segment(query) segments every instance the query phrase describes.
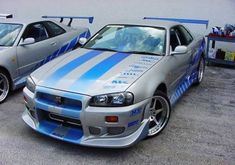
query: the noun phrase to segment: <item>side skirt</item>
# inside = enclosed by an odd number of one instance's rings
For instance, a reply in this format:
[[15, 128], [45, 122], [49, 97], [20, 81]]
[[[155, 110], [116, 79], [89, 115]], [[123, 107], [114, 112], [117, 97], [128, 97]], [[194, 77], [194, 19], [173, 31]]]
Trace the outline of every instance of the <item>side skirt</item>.
[[189, 76], [187, 76], [180, 82], [175, 91], [170, 98], [170, 102], [172, 106], [174, 106], [176, 102], [180, 99], [187, 90], [197, 79], [198, 75], [198, 71], [196, 70]]

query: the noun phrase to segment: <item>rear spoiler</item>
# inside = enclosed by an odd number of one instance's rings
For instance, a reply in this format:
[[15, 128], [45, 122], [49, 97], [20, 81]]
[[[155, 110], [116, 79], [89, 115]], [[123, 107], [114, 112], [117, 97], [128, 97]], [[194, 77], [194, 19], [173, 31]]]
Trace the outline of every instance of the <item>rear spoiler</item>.
[[5, 19], [9, 18], [13, 18], [13, 15], [11, 14], [0, 14], [0, 18], [7, 18]]
[[59, 18], [61, 23], [62, 23], [64, 19], [70, 19], [68, 24], [67, 25], [67, 26], [71, 26], [71, 24], [74, 18], [75, 19], [88, 19], [89, 23], [92, 24], [94, 19], [94, 17], [87, 17], [73, 16], [42, 16], [42, 18]]
[[183, 23], [198, 24], [202, 24], [206, 25], [206, 28], [208, 28], [209, 20], [205, 20], [193, 19], [187, 19], [171, 18], [155, 17], [145, 17], [142, 19], [156, 20], [171, 21], [180, 22], [178, 23]]

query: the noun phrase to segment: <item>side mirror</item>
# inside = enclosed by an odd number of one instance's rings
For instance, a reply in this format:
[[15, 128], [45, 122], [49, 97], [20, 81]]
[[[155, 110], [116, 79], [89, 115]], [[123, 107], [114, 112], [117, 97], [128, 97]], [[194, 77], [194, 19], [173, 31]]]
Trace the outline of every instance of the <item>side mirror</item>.
[[23, 40], [20, 45], [22, 46], [31, 44], [35, 43], [35, 39], [33, 38], [27, 38]]
[[188, 50], [186, 46], [177, 46], [173, 52], [171, 52], [171, 55], [174, 55], [183, 54], [187, 53]]
[[87, 42], [87, 38], [83, 37], [82, 36], [79, 40], [79, 44], [83, 45]]

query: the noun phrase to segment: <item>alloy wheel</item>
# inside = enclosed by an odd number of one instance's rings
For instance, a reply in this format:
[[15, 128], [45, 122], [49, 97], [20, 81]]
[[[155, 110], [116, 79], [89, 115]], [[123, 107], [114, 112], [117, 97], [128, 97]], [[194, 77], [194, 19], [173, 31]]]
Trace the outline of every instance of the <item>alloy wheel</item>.
[[205, 66], [204, 61], [205, 60], [201, 59], [199, 64], [198, 73], [198, 82], [201, 82], [203, 78], [204, 74], [204, 70]]
[[165, 98], [161, 96], [155, 96], [152, 100], [152, 102], [150, 106], [149, 113], [150, 111], [149, 122], [150, 120], [149, 127], [148, 136], [153, 136], [161, 132], [164, 128], [168, 122], [170, 115], [170, 107], [169, 103], [166, 98]]
[[7, 77], [2, 73], [0, 73], [0, 103], [4, 101], [7, 96], [9, 92], [9, 82]]

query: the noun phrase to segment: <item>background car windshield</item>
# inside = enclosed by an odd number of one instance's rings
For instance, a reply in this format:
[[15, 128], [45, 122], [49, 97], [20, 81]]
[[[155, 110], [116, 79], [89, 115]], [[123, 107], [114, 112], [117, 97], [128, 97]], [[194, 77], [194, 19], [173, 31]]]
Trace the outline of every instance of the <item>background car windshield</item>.
[[141, 26], [115, 25], [109, 25], [104, 28], [87, 43], [84, 47], [85, 48], [96, 49], [109, 49], [114, 51], [123, 52], [142, 52], [158, 54], [164, 54], [165, 44], [165, 30], [163, 29], [158, 28]]
[[22, 27], [22, 25], [18, 24], [12, 24], [4, 23], [0, 23], [0, 46], [12, 46], [14, 43]]

